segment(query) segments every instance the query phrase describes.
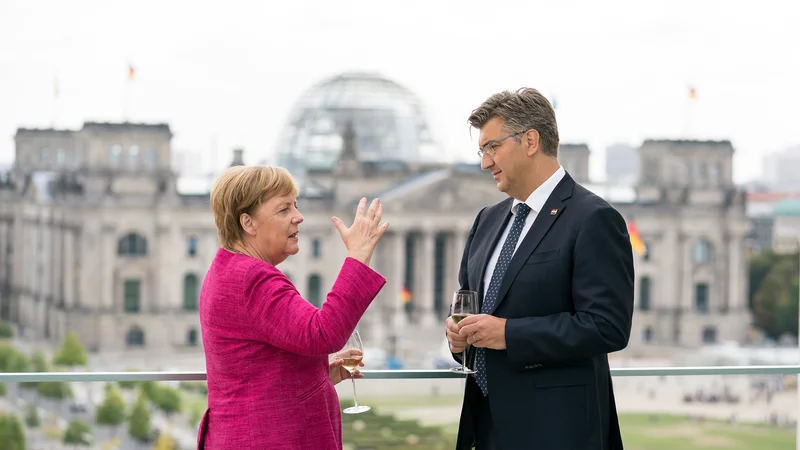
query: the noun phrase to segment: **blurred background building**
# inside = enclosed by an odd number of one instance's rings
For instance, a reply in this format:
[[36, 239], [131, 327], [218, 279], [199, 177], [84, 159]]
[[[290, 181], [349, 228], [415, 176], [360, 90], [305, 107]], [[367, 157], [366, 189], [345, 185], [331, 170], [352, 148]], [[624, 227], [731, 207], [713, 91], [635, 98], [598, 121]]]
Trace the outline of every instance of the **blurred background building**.
[[[25, 334], [60, 341], [68, 330], [76, 331], [91, 350], [200, 347], [196, 302], [206, 269], [218, 247], [208, 200], [209, 183], [182, 184], [174, 170], [170, 127], [166, 124], [86, 123], [79, 130], [19, 129], [16, 134], [16, 158], [11, 171], [0, 180], [0, 315], [20, 325]], [[364, 318], [360, 327], [369, 344], [411, 359], [440, 345], [442, 321], [446, 316], [466, 236], [478, 210], [505, 197], [478, 165], [435, 162], [435, 147], [420, 99], [397, 84], [376, 74], [346, 73], [314, 85], [295, 105], [277, 144], [280, 163], [292, 168], [301, 189], [300, 207], [306, 219], [302, 229], [301, 252], [280, 265], [308, 301], [321, 306], [346, 252], [330, 222], [331, 215], [350, 216], [360, 196], [381, 197], [391, 224], [372, 261], [389, 282]], [[732, 183], [733, 147], [730, 142], [646, 140], [638, 150], [623, 146], [609, 155], [617, 169], [611, 183], [592, 184], [588, 167], [590, 148], [584, 144], [561, 144], [559, 160], [577, 181], [612, 202], [638, 230], [648, 252], [636, 255], [636, 308], [631, 348], [657, 343], [690, 347], [727, 340], [742, 341], [751, 322], [746, 299], [746, 252], [749, 229], [745, 193]], [[234, 150], [230, 164], [243, 164], [243, 149]]]

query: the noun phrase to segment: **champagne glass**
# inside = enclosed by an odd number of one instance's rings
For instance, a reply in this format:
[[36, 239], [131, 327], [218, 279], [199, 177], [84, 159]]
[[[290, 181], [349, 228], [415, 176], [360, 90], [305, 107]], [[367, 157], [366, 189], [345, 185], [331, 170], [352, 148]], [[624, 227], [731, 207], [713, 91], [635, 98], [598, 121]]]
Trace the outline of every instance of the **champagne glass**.
[[370, 406], [358, 405], [356, 394], [355, 381], [352, 375], [359, 366], [363, 358], [363, 345], [358, 330], [354, 330], [343, 349], [340, 353], [343, 360], [343, 367], [350, 372], [353, 385], [354, 397], [355, 406], [344, 409], [343, 412], [347, 414], [359, 414], [370, 410]]
[[[455, 323], [459, 323], [467, 317], [473, 314], [478, 314], [478, 293], [474, 291], [461, 290], [453, 293], [453, 301], [450, 305], [450, 315]], [[461, 373], [466, 375], [475, 372], [467, 367], [467, 350], [465, 346], [463, 353], [461, 351], [461, 367], [454, 367], [449, 371], [457, 373]]]
[[[478, 313], [478, 297], [477, 292], [469, 290], [459, 290], [454, 293], [451, 305], [451, 316], [456, 323], [458, 323], [465, 318], [470, 315]], [[450, 368], [451, 372], [463, 374], [473, 374], [474, 371], [466, 367], [466, 357], [467, 353], [466, 348], [462, 353], [462, 367]]]

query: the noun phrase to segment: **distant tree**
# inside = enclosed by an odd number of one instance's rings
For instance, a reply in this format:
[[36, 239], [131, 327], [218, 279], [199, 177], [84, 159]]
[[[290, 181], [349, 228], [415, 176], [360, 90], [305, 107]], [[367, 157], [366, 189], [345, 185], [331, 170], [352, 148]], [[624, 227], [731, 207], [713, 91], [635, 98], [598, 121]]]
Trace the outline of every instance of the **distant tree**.
[[[28, 371], [33, 372], [49, 372], [49, 366], [47, 361], [44, 355], [40, 350], [36, 350], [31, 356], [30, 362], [27, 365]], [[21, 383], [20, 387], [27, 388], [37, 388], [38, 383], [34, 382], [28, 382], [26, 383]]]
[[6, 395], [7, 393], [7, 389], [5, 383], [0, 383], [0, 397], [2, 397]]
[[150, 397], [151, 402], [159, 409], [169, 416], [174, 413], [180, 411], [181, 407], [181, 397], [179, 392], [175, 389], [165, 386], [156, 385]]
[[27, 358], [12, 345], [7, 342], [0, 342], [0, 372], [27, 372], [28, 364]]
[[150, 415], [147, 406], [147, 400], [145, 396], [140, 395], [128, 419], [128, 429], [129, 435], [139, 442], [147, 442], [150, 434]]
[[770, 337], [777, 338], [783, 334], [788, 333], [794, 336], [798, 335], [798, 272], [800, 268], [797, 261], [798, 255], [781, 255], [774, 259], [774, 263], [760, 280], [753, 297], [753, 309], [755, 322], [757, 326], [765, 331]]
[[67, 398], [71, 398], [73, 394], [70, 386], [63, 382], [41, 382], [37, 383], [36, 390], [38, 394], [44, 397], [59, 400]]
[[53, 362], [55, 365], [71, 367], [76, 366], [85, 366], [87, 363], [87, 351], [74, 332], [69, 332], [62, 343], [61, 349], [55, 356]]
[[753, 256], [748, 259], [748, 302], [750, 307], [754, 308], [754, 298], [760, 287], [764, 279], [776, 262], [782, 259], [780, 255], [771, 250], [768, 250]]
[[12, 414], [7, 414], [0, 412], [0, 443], [4, 450], [26, 450], [26, 438], [22, 424], [16, 415]]
[[27, 410], [25, 418], [25, 422], [28, 428], [33, 428], [31, 429], [37, 428], [42, 424], [39, 417], [37, 408], [33, 406], [29, 406]]
[[197, 407], [193, 407], [189, 413], [188, 422], [190, 427], [195, 428], [197, 427], [205, 411]]
[[63, 443], [68, 445], [83, 446], [91, 446], [92, 440], [91, 427], [84, 421], [80, 419], [76, 419], [71, 421], [70, 421], [63, 437]]
[[[140, 382], [134, 381], [119, 381], [118, 383], [121, 389], [134, 389], [137, 385]], [[139, 369], [129, 368], [124, 371], [128, 372], [137, 372], [138, 370]]]
[[9, 339], [13, 338], [14, 334], [13, 328], [8, 322], [2, 321], [0, 319], [0, 339]]
[[49, 372], [49, 365], [44, 355], [40, 350], [36, 350], [31, 356], [29, 367], [31, 372]]
[[105, 398], [96, 411], [96, 424], [105, 425], [113, 427], [117, 427], [125, 421], [125, 404], [119, 392], [110, 385], [109, 389], [107, 389]]

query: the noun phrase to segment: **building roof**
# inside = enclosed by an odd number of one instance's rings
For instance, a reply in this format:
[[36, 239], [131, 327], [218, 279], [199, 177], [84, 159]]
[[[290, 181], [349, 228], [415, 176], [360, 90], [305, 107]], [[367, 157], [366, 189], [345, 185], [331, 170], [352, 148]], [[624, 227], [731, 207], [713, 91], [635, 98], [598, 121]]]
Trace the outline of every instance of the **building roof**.
[[800, 199], [800, 192], [748, 192], [747, 197], [748, 202], [764, 202], [768, 203], [779, 202], [785, 199]]

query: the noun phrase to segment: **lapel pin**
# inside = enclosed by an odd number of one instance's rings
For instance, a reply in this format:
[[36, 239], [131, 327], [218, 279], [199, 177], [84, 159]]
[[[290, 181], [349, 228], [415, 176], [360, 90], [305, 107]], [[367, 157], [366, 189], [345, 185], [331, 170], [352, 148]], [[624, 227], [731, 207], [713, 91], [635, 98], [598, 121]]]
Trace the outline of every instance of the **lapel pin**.
[[553, 216], [557, 215], [558, 209], [553, 209], [550, 211], [550, 215]]

